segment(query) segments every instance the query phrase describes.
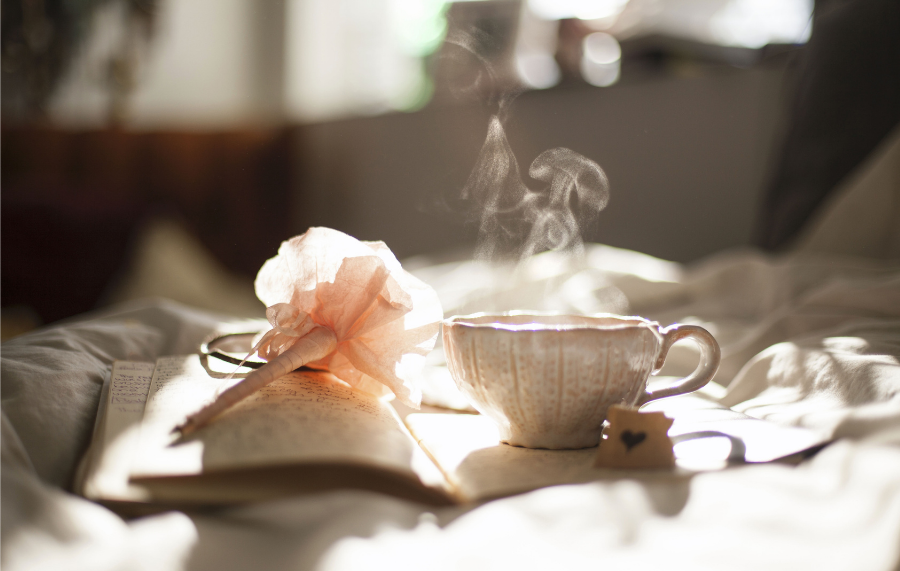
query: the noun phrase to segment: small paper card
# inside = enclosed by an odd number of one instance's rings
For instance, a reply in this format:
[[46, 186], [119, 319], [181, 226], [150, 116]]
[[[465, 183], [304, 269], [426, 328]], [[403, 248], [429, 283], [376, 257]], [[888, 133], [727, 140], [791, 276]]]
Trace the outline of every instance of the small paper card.
[[636, 409], [619, 405], [612, 405], [607, 414], [608, 425], [604, 430], [604, 437], [600, 442], [594, 465], [596, 467], [630, 469], [667, 469], [675, 467], [675, 459], [672, 442], [668, 435], [668, 431], [674, 421], [661, 412], [641, 412]]

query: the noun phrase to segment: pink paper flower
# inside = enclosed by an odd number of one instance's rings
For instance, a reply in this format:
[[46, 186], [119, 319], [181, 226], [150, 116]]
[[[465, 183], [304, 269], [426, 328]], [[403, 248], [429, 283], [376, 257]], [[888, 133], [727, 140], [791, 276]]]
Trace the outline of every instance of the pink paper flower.
[[418, 408], [422, 398], [418, 378], [426, 356], [434, 346], [442, 314], [440, 303], [434, 290], [404, 270], [383, 242], [361, 242], [341, 232], [325, 228], [312, 228], [304, 234], [282, 243], [278, 255], [265, 263], [258, 274], [255, 285], [257, 295], [267, 306], [267, 316], [272, 327], [253, 348], [268, 362], [222, 393], [216, 400], [188, 418], [179, 428], [183, 436], [200, 428], [216, 416], [265, 385], [302, 365], [326, 371], [350, 385], [378, 396], [392, 393], [405, 404]]
[[421, 400], [421, 390], [417, 382], [426, 355], [434, 346], [442, 314], [440, 303], [433, 289], [404, 270], [384, 242], [361, 242], [341, 232], [325, 228], [312, 228], [304, 234], [282, 243], [277, 256], [267, 261], [258, 273], [255, 285], [257, 297], [269, 307], [267, 314], [274, 331], [259, 352], [261, 357], [271, 359], [292, 345], [292, 340], [303, 336], [315, 325], [326, 327], [334, 333], [337, 341], [336, 349], [324, 358], [311, 362], [307, 366], [328, 371], [352, 386], [380, 396], [392, 392], [404, 403], [417, 407]]

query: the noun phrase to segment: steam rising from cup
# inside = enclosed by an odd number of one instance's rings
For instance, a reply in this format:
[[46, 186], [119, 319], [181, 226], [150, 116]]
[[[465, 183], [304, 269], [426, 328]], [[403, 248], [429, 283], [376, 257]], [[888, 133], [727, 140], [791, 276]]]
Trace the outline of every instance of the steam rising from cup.
[[[479, 227], [475, 258], [484, 261], [518, 261], [547, 250], [578, 254], [583, 251], [582, 229], [597, 218], [609, 201], [609, 182], [603, 170], [593, 161], [567, 148], [554, 148], [543, 152], [531, 163], [528, 174], [535, 183], [523, 183], [517, 160], [507, 140], [504, 124], [509, 118], [511, 104], [523, 87], [495, 65], [502, 62], [505, 51], [496, 44], [497, 38], [476, 27], [467, 33], [451, 33], [444, 44], [459, 51], [446, 62], [457, 72], [449, 88], [459, 97], [477, 95], [496, 108], [489, 121], [486, 138], [461, 196]], [[494, 60], [483, 54], [494, 54]]]
[[568, 148], [554, 148], [543, 152], [532, 162], [528, 175], [545, 186], [534, 189], [528, 188], [522, 180], [517, 161], [509, 144], [500, 118], [494, 114], [489, 123], [487, 136], [472, 172], [462, 192], [462, 199], [470, 201], [479, 221], [479, 233], [475, 256], [483, 260], [519, 260], [546, 250], [561, 250], [579, 254], [583, 248], [581, 233], [582, 227], [595, 219], [609, 201], [609, 182], [603, 170], [594, 162]]

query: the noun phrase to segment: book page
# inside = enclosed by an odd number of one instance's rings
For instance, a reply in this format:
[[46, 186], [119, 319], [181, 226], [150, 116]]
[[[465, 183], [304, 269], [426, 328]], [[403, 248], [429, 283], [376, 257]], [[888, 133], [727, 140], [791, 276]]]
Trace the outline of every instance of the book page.
[[[140, 478], [200, 475], [240, 469], [297, 464], [351, 464], [366, 465], [403, 474], [429, 485], [441, 477], [410, 436], [390, 405], [370, 395], [344, 385], [326, 373], [294, 372], [261, 389], [185, 439], [173, 430], [188, 416], [240, 379], [227, 380], [210, 375], [202, 365], [198, 356], [181, 356], [158, 359], [149, 393], [133, 477]], [[419, 469], [423, 461], [432, 470]]]
[[140, 434], [140, 425], [155, 365], [147, 362], [114, 361], [110, 379], [103, 391], [103, 400], [98, 411], [98, 423], [92, 448], [88, 471], [85, 476], [82, 492], [86, 497], [138, 501], [146, 499], [146, 491], [137, 486], [130, 485], [128, 480], [134, 451]]
[[405, 421], [422, 447], [442, 470], [445, 476], [465, 500], [476, 501], [511, 495], [557, 484], [588, 482], [602, 476], [592, 466], [597, 448], [564, 451], [529, 449], [502, 444], [495, 424], [486, 416], [467, 414], [420, 414], [409, 414]]

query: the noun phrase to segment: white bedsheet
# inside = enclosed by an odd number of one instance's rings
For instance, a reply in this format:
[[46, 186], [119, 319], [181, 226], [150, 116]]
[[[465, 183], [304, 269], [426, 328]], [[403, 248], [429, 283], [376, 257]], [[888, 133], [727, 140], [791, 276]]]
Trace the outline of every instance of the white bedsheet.
[[[798, 467], [755, 466], [698, 476], [689, 485], [677, 481], [647, 485], [628, 480], [547, 489], [465, 510], [428, 511], [420, 506], [363, 492], [332, 493], [189, 517], [176, 513], [125, 522], [107, 510], [64, 491], [90, 435], [99, 390], [110, 360], [194, 351], [202, 338], [220, 323], [219, 318], [165, 302], [135, 304], [19, 338], [3, 345], [2, 511], [3, 569], [261, 569], [460, 568], [536, 567], [543, 564], [561, 568], [663, 564], [680, 568], [742, 568], [893, 569], [897, 564], [900, 517], [900, 271], [890, 265], [853, 261], [772, 259], [741, 252], [688, 269], [660, 265], [674, 272], [666, 282], [592, 267], [567, 271], [584, 285], [589, 276], [604, 278], [595, 290], [605, 297], [614, 286], [627, 300], [631, 282], [637, 290], [666, 289], [670, 305], [645, 312], [658, 319], [679, 312], [711, 327], [722, 340], [726, 363], [715, 381], [725, 386], [723, 401], [752, 415], [831, 431], [840, 440]], [[647, 262], [643, 256], [598, 246], [589, 249], [588, 260], [610, 260]], [[692, 350], [686, 345], [667, 373], [692, 366]], [[460, 271], [458, 267], [432, 268], [435, 273]]]
[[[895, 262], [811, 253], [771, 258], [752, 252], [733, 252], [687, 267], [604, 246], [591, 246], [582, 261], [573, 264], [552, 254], [537, 258], [516, 272], [465, 262], [420, 268], [418, 274], [436, 286], [449, 312], [521, 308], [640, 313], [666, 324], [683, 319], [709, 326], [723, 346], [723, 365], [716, 379], [726, 404], [766, 419], [828, 431], [838, 440], [798, 467], [774, 465], [750, 466], [653, 484], [626, 480], [550, 488], [476, 507], [434, 510], [368, 492], [333, 492], [192, 516], [171, 513], [129, 521], [66, 491], [90, 435], [99, 392], [111, 360], [190, 352], [223, 318], [162, 301], [131, 304], [35, 332], [2, 345], [2, 566], [5, 571], [151, 569], [505, 569], [510, 568], [599, 569], [899, 569], [900, 565], [900, 270]], [[672, 354], [665, 374], [680, 374], [693, 367], [695, 355], [688, 344]]]

